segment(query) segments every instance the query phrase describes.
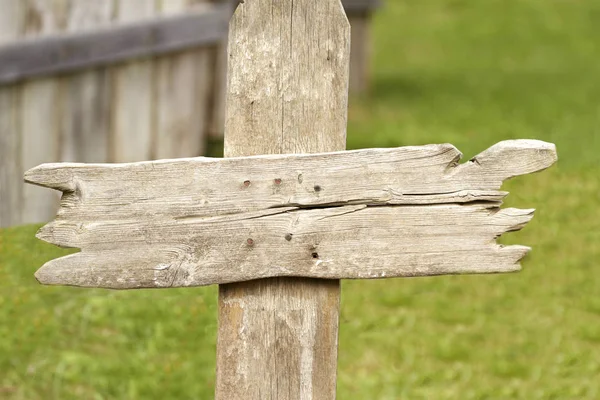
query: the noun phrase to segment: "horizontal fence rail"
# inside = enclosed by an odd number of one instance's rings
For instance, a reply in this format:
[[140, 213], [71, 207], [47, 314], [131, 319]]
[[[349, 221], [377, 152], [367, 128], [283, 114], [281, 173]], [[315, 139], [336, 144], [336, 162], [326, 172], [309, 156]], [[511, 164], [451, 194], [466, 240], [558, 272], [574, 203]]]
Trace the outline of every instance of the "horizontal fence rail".
[[199, 6], [188, 13], [169, 17], [162, 17], [145, 21], [124, 24], [89, 32], [47, 36], [39, 38], [19, 40], [0, 49], [0, 84], [7, 84], [34, 77], [70, 72], [80, 69], [102, 66], [130, 59], [157, 55], [189, 48], [203, 46], [223, 40], [227, 34], [227, 26], [231, 11], [228, 4]]

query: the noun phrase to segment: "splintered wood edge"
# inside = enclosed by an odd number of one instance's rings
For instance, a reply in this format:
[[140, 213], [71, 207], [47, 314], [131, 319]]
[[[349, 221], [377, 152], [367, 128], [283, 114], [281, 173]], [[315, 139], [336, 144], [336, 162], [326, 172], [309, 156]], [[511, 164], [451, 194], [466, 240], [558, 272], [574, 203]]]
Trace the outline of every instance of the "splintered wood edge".
[[505, 180], [518, 176], [541, 171], [546, 169], [555, 163], [558, 159], [556, 148], [554, 144], [538, 140], [524, 139], [510, 140], [499, 142], [471, 159], [470, 164], [492, 171], [501, 173], [502, 179]]

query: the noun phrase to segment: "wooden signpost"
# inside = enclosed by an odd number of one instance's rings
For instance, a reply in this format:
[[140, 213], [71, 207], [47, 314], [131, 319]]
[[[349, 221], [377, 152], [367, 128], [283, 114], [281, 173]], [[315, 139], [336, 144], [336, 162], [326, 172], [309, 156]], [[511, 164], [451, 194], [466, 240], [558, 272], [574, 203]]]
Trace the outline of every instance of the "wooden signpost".
[[499, 143], [464, 164], [459, 164], [461, 153], [450, 144], [341, 152], [345, 146], [350, 28], [339, 0], [247, 0], [239, 5], [230, 25], [227, 110], [224, 159], [196, 158], [120, 164], [45, 164], [27, 171], [25, 181], [64, 192], [56, 220], [41, 228], [37, 237], [60, 246], [80, 248], [81, 252], [48, 262], [35, 274], [40, 283], [118, 289], [187, 287], [220, 284], [216, 399], [334, 399], [335, 393], [340, 279], [383, 278], [468, 273], [494, 273], [516, 271], [528, 247], [498, 245], [494, 239], [506, 232], [520, 229], [532, 218], [533, 210], [499, 209], [506, 192], [498, 191], [504, 179], [545, 169], [556, 161], [555, 145], [533, 140], [513, 140]]

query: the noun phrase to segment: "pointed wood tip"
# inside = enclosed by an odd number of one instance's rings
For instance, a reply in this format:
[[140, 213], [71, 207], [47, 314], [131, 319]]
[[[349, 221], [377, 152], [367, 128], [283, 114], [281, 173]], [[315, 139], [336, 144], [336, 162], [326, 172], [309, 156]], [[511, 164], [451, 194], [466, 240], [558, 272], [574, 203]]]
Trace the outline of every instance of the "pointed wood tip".
[[52, 223], [49, 223], [39, 228], [35, 235], [36, 238], [40, 240], [48, 243], [52, 243], [50, 239], [51, 239], [51, 235], [50, 228], [47, 226], [51, 224]]
[[45, 264], [37, 270], [34, 274], [35, 279], [39, 282], [38, 283], [43, 285], [50, 284], [46, 279], [47, 275], [45, 270], [46, 264]]
[[68, 166], [58, 163], [48, 163], [39, 165], [26, 171], [24, 175], [24, 181], [27, 183], [65, 192], [75, 190], [75, 186], [73, 182], [72, 172]]
[[526, 139], [510, 140], [499, 142], [473, 158], [471, 162], [479, 166], [487, 173], [493, 174], [504, 180], [517, 176], [541, 171], [548, 168], [554, 164], [558, 159], [556, 148], [554, 144], [538, 140]]
[[70, 283], [60, 278], [61, 274], [57, 271], [56, 266], [61, 264], [63, 259], [71, 256], [67, 256], [52, 260], [51, 260], [46, 263], [36, 271], [34, 275], [36, 280], [43, 285], [69, 285]]
[[525, 209], [509, 208], [505, 208], [498, 211], [494, 216], [494, 223], [505, 226], [505, 231], [502, 233], [510, 232], [519, 231], [534, 218], [535, 209]]
[[91, 287], [103, 287], [100, 285], [96, 285], [89, 279], [85, 279], [90, 275], [86, 270], [86, 256], [81, 252], [71, 254], [48, 261], [34, 273], [36, 279], [41, 285], [62, 286]]
[[500, 252], [509, 255], [511, 259], [512, 265], [511, 270], [506, 272], [517, 272], [522, 270], [522, 265], [521, 263], [523, 260], [530, 252], [532, 250], [531, 247], [519, 245], [515, 245], [505, 246], [500, 245]]
[[[47, 224], [39, 228], [39, 229], [35, 235], [36, 238], [40, 240], [60, 247], [67, 248], [71, 248], [73, 247], [67, 240], [68, 236], [65, 235], [65, 233], [69, 232], [64, 229], [59, 229], [61, 228], [60, 224], [56, 221], [52, 221]], [[57, 231], [60, 233], [57, 235]]]
[[79, 248], [83, 243], [77, 239], [77, 234], [72, 225], [63, 221], [54, 220], [43, 226], [38, 230], [35, 236], [38, 239], [48, 243], [53, 244], [62, 248]]

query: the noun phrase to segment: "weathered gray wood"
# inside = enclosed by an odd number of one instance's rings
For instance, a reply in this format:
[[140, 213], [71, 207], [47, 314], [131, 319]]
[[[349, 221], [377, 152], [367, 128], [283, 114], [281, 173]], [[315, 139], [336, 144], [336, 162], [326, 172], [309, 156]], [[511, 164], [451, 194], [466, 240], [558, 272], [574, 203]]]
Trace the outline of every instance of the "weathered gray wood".
[[294, 276], [329, 279], [358, 279], [427, 276], [447, 274], [512, 272], [520, 269], [518, 262], [529, 250], [525, 246], [498, 246], [493, 239], [506, 232], [518, 230], [532, 218], [533, 210], [504, 209], [499, 211], [491, 204], [468, 205], [449, 204], [430, 206], [413, 206], [369, 207], [365, 205], [347, 206], [307, 210], [287, 208], [224, 217], [177, 220], [140, 224], [126, 221], [77, 223], [57, 221], [41, 230], [37, 237], [59, 245], [83, 248], [83, 252], [48, 262], [35, 276], [43, 283], [119, 289], [149, 287], [183, 287], [246, 281], [260, 278]]
[[[239, 141], [238, 134], [225, 135], [225, 156], [344, 150], [347, 113], [347, 99], [349, 42], [349, 26], [339, 0], [325, 0], [316, 5], [310, 0], [282, 1], [277, 4], [264, 0], [253, 0], [240, 4], [232, 20], [230, 31], [226, 123], [226, 129], [238, 131], [247, 138]], [[264, 21], [272, 12], [273, 20]]]
[[[352, 35], [352, 39], [350, 85], [350, 91], [357, 94], [365, 92], [368, 88], [370, 84], [370, 67], [370, 59], [361, 59], [361, 57], [371, 57], [371, 41], [370, 34], [371, 14], [382, 5], [380, 0], [343, 0], [342, 3], [350, 21]], [[215, 95], [213, 96], [214, 106], [208, 135], [213, 138], [223, 137], [223, 131], [225, 107], [225, 101], [221, 98], [225, 92], [225, 76], [224, 72], [227, 61], [226, 56], [226, 52], [220, 50], [215, 68]], [[237, 0], [223, 0], [232, 3], [237, 3]], [[360, 37], [364, 34], [367, 37]]]
[[448, 144], [379, 149], [369, 149], [317, 154], [268, 155], [222, 159], [201, 157], [185, 159], [151, 161], [126, 164], [89, 164], [67, 163], [43, 164], [26, 172], [25, 181], [66, 192], [59, 213], [60, 219], [77, 222], [94, 221], [129, 221], [141, 223], [146, 220], [201, 218], [244, 213], [287, 207], [313, 208], [352, 204], [383, 205], [424, 205], [481, 201], [500, 202], [506, 193], [498, 191], [503, 181], [512, 177], [541, 170], [551, 165], [556, 158], [554, 145], [535, 140], [512, 140], [498, 143], [463, 165], [458, 163], [462, 154], [453, 146]]
[[[33, 77], [69, 72], [80, 69], [102, 66], [130, 59], [166, 53], [217, 42], [227, 35], [228, 8], [222, 5], [205, 5], [182, 14], [139, 22], [124, 23], [112, 26], [108, 29], [100, 29], [83, 33], [45, 36], [34, 40], [20, 40], [0, 47], [0, 84], [11, 83]], [[135, 2], [125, 1], [133, 6], [141, 5], [139, 0]]]
[[[339, 0], [247, 0], [239, 5], [230, 23], [228, 54], [227, 105], [225, 117], [225, 156], [289, 153], [306, 153], [344, 150], [347, 115], [350, 33], [347, 18]], [[335, 399], [340, 288], [339, 282], [294, 278], [281, 278], [223, 285], [219, 289], [219, 325], [217, 347], [216, 399], [319, 399]]]
[[[81, 248], [83, 252], [49, 262], [36, 274], [41, 283], [116, 288], [194, 286], [243, 281], [268, 277], [296, 276], [332, 279], [373, 278], [468, 273], [511, 272], [519, 269], [518, 261], [526, 254], [527, 248], [520, 246], [499, 247], [493, 240], [505, 232], [519, 229], [531, 219], [533, 210], [498, 209], [506, 193], [498, 191], [503, 180], [547, 168], [556, 161], [554, 145], [534, 140], [516, 140], [499, 143], [464, 164], [456, 165], [461, 154], [451, 144], [300, 155], [277, 155], [222, 159], [201, 158], [121, 164], [45, 164], [26, 172], [26, 181], [65, 191], [57, 219], [41, 229], [37, 237], [60, 246]], [[129, 183], [119, 190], [119, 182]]]

